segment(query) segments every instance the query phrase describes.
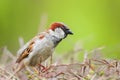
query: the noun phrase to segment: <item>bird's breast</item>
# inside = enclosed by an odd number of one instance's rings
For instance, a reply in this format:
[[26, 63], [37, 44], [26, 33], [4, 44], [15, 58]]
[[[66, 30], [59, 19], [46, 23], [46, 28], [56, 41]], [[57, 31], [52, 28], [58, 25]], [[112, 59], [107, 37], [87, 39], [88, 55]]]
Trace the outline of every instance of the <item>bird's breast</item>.
[[37, 64], [39, 64], [44, 61], [53, 53], [54, 49], [54, 43], [52, 41], [45, 39], [46, 40], [41, 41], [43, 40], [39, 41], [41, 40], [36, 41], [36, 42], [33, 49], [33, 53], [31, 55], [30, 63], [29, 64], [33, 66]]

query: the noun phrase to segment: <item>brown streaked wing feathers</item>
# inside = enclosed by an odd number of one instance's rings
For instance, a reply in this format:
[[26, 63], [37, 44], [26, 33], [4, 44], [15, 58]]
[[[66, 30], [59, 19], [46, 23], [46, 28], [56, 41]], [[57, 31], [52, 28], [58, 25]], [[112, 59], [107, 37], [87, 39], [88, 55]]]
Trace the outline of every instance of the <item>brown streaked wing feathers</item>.
[[45, 38], [43, 37], [47, 34], [46, 33], [43, 33], [39, 34], [31, 40], [31, 43], [29, 45], [22, 53], [18, 58], [16, 61], [16, 63], [19, 63], [25, 58], [29, 55], [32, 50], [35, 39], [39, 38], [40, 39]]
[[29, 55], [32, 50], [34, 42], [32, 41], [30, 44], [23, 52], [16, 61], [16, 63], [20, 63], [23, 59]]

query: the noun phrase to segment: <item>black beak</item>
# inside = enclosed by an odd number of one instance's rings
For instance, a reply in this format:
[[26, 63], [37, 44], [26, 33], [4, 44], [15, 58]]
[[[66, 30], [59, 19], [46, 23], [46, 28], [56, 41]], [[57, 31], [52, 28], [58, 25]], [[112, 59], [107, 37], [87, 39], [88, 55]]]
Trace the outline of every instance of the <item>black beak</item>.
[[66, 33], [72, 35], [73, 35], [72, 31], [71, 31], [68, 29], [67, 31], [66, 29]]

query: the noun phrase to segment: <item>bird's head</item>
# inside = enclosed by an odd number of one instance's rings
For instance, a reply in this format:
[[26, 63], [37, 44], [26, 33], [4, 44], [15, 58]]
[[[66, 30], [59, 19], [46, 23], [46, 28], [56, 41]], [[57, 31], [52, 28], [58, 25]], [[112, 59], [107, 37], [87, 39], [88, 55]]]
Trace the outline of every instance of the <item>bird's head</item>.
[[59, 22], [56, 22], [52, 24], [51, 25], [49, 29], [52, 35], [56, 36], [57, 37], [62, 39], [66, 38], [66, 36], [70, 34], [70, 35], [74, 35], [73, 34], [68, 27], [64, 24]]

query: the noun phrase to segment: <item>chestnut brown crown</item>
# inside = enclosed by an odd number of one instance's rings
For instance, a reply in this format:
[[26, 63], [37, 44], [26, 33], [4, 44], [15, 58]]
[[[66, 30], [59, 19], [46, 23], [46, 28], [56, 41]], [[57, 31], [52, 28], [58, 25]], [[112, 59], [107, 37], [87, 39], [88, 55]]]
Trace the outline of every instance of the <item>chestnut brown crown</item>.
[[51, 24], [50, 29], [54, 31], [56, 28], [60, 28], [64, 31], [66, 35], [71, 34], [69, 35], [73, 35], [72, 31], [70, 31], [70, 29], [63, 23], [59, 22], [55, 22]]

